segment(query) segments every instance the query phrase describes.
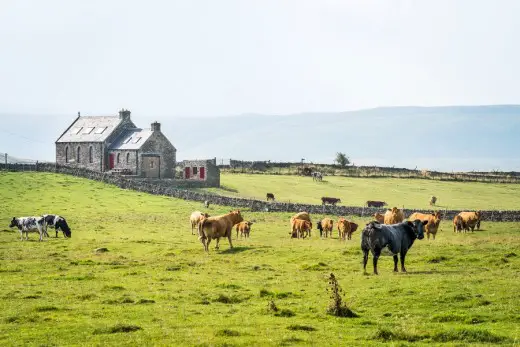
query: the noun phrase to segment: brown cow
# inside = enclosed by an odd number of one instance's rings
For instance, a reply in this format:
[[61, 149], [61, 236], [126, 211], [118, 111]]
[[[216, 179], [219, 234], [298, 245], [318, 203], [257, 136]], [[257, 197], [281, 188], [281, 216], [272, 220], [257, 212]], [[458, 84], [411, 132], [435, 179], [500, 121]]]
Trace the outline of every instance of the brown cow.
[[[310, 222], [310, 227], [312, 230], [312, 222], [309, 213], [305, 212], [300, 212], [295, 215], [291, 217], [290, 221], [291, 231], [291, 235], [292, 233], [293, 237], [296, 237], [295, 232], [296, 231], [294, 223], [295, 223], [295, 220], [305, 220]], [[310, 230], [309, 233], [310, 235]]]
[[349, 241], [351, 239], [352, 233], [356, 231], [358, 227], [358, 224], [349, 221], [343, 218], [340, 218], [337, 223], [337, 226], [339, 234], [339, 239], [344, 241], [346, 237]]
[[398, 209], [397, 207], [393, 207], [392, 209], [387, 210], [384, 216], [384, 224], [394, 224], [401, 223], [404, 219], [404, 215], [403, 211]]
[[192, 231], [192, 235], [194, 235], [194, 230], [198, 225], [198, 224], [202, 219], [203, 218], [207, 218], [210, 216], [206, 213], [203, 213], [199, 211], [195, 211], [191, 214], [190, 219], [191, 227]]
[[216, 245], [215, 249], [219, 249], [219, 241], [221, 237], [227, 237], [229, 242], [230, 248], [233, 248], [231, 237], [231, 231], [234, 225], [243, 221], [243, 218], [240, 213], [240, 210], [236, 210], [224, 215], [204, 218], [200, 221], [198, 229], [199, 235], [199, 239], [204, 246], [205, 251], [209, 253], [209, 245], [212, 239], [216, 239]]
[[341, 200], [338, 198], [327, 197], [323, 197], [321, 198], [322, 202], [322, 205], [329, 204], [333, 205], [334, 207], [337, 203], [341, 203]]
[[331, 238], [332, 237], [333, 225], [333, 220], [332, 220], [329, 218], [325, 218], [318, 222], [317, 228], [320, 230], [320, 236], [323, 236], [323, 232], [325, 237], [328, 237], [330, 233]]
[[480, 228], [481, 211], [469, 212], [463, 211], [465, 212], [461, 212], [457, 215], [461, 216], [463, 223], [466, 227], [465, 229], [469, 231], [470, 228], [473, 233], [476, 226], [478, 231]]
[[248, 238], [250, 235], [251, 226], [253, 223], [254, 222], [247, 221], [243, 221], [237, 224], [236, 223], [236, 228], [237, 238], [238, 240], [238, 235], [240, 231], [240, 237]]
[[384, 224], [384, 214], [379, 213], [375, 213], [374, 216], [375, 220], [381, 224]]
[[387, 206], [387, 203], [383, 201], [367, 201], [366, 203], [367, 207], [380, 207]]
[[434, 206], [436, 204], [437, 198], [438, 197], [432, 196], [431, 197], [429, 202], [430, 206]]
[[424, 226], [424, 230], [429, 240], [431, 234], [434, 240], [440, 224], [441, 220], [441, 213], [438, 211], [430, 214], [425, 214], [416, 212], [409, 216], [408, 220], [412, 222], [416, 220], [426, 221], [428, 223]]
[[275, 197], [273, 193], [267, 193], [266, 196], [266, 200], [268, 201], [270, 200], [275, 201]]
[[311, 222], [307, 221], [308, 220], [295, 219], [293, 224], [294, 228], [294, 232], [290, 233], [292, 238], [305, 238], [310, 235], [312, 225]]
[[464, 232], [467, 228], [461, 216], [460, 215], [456, 215], [453, 220], [453, 231], [456, 232], [462, 232], [464, 229]]

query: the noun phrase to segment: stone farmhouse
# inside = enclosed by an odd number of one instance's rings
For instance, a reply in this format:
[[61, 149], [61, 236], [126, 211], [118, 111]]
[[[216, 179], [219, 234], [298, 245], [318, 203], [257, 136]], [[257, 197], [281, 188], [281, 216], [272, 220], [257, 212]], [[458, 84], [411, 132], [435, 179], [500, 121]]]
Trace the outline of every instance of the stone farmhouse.
[[135, 126], [130, 117], [131, 112], [123, 109], [115, 116], [82, 116], [78, 115], [74, 122], [63, 132], [56, 142], [56, 164], [85, 168], [103, 172], [119, 173], [144, 178], [174, 178], [176, 162], [176, 149], [161, 131], [161, 123], [153, 122], [150, 129], [142, 129]]

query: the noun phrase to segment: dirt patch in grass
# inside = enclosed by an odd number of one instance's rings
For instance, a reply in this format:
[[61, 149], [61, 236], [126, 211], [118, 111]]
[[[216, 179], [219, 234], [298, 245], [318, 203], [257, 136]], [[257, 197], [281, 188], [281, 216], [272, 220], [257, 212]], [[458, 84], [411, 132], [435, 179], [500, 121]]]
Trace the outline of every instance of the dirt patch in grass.
[[60, 310], [57, 307], [53, 306], [38, 306], [40, 307], [36, 307], [35, 310], [37, 312], [44, 312], [55, 311]]
[[137, 304], [151, 304], [155, 303], [155, 300], [151, 299], [149, 299], [141, 298], [143, 299], [139, 299], [136, 303]]
[[447, 261], [449, 258], [445, 256], [437, 256], [433, 257], [426, 261], [429, 263], [439, 263], [445, 261]]
[[240, 303], [247, 300], [246, 298], [238, 297], [240, 296], [235, 296], [233, 295], [229, 296], [222, 294], [219, 295], [212, 301], [227, 304], [231, 304]]
[[302, 325], [298, 325], [294, 324], [296, 325], [290, 325], [286, 328], [289, 330], [296, 331], [316, 331], [316, 328], [315, 328], [311, 326]]
[[117, 324], [111, 327], [101, 328], [99, 328], [94, 330], [93, 333], [94, 335], [103, 334], [126, 333], [133, 332], [143, 329], [139, 326], [135, 325], [119, 324]]
[[224, 336], [233, 337], [240, 336], [240, 333], [237, 331], [229, 329], [224, 329], [217, 331], [215, 335], [218, 336]]

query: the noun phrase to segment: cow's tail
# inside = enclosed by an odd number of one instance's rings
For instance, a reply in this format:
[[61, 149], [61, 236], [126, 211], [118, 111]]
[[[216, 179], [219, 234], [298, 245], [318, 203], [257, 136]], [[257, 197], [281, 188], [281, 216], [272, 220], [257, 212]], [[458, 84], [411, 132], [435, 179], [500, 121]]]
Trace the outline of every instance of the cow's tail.
[[203, 219], [199, 222], [198, 227], [199, 240], [205, 240], [207, 237], [204, 231], [204, 225], [206, 224], [207, 220], [206, 218], [201, 218]]

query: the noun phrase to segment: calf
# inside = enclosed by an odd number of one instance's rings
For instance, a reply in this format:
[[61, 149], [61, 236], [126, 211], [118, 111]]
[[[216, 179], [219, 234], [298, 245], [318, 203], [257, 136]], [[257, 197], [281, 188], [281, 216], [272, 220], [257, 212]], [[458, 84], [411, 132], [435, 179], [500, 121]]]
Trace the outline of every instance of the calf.
[[28, 232], [39, 232], [39, 241], [43, 241], [43, 236], [46, 232], [45, 227], [45, 222], [43, 217], [35, 216], [37, 217], [13, 217], [9, 226], [11, 228], [16, 227], [19, 229], [21, 236], [21, 241], [23, 241], [23, 233], [26, 233], [25, 239], [28, 240]]
[[430, 214], [425, 214], [416, 212], [411, 215], [408, 220], [412, 221], [417, 219], [423, 221], [428, 221], [425, 227], [425, 231], [428, 241], [430, 238], [430, 233], [432, 236], [434, 241], [441, 221], [441, 213], [438, 211]]
[[479, 231], [480, 227], [481, 211], [476, 211], [474, 212], [461, 212], [458, 214], [462, 219], [466, 229], [469, 231], [470, 228], [473, 233], [475, 226]]
[[337, 202], [341, 203], [341, 200], [337, 198], [326, 197], [322, 197], [321, 199], [322, 201], [322, 205], [328, 204], [327, 203], [332, 205], [336, 205]]
[[251, 226], [253, 223], [254, 222], [247, 221], [243, 221], [237, 224], [236, 223], [236, 228], [237, 238], [238, 240], [238, 235], [240, 231], [240, 237], [248, 238], [250, 235]]
[[292, 237], [296, 237], [296, 228], [295, 224], [297, 220], [304, 220], [309, 221], [310, 225], [309, 234], [309, 236], [312, 228], [312, 222], [309, 213], [305, 212], [300, 212], [291, 217], [290, 222], [291, 230], [290, 235], [291, 233]]
[[435, 206], [437, 199], [435, 196], [431, 196], [430, 200], [429, 202], [430, 206]]
[[328, 237], [330, 233], [331, 238], [332, 237], [333, 225], [333, 221], [329, 218], [325, 218], [318, 222], [317, 228], [320, 230], [320, 236], [321, 238], [323, 235], [326, 237]]
[[384, 224], [384, 218], [385, 218], [384, 214], [379, 213], [375, 213], [374, 216], [375, 220], [381, 224]]
[[204, 206], [205, 208], [209, 208], [210, 203], [208, 202], [210, 201], [206, 200], [204, 202]]
[[365, 274], [369, 251], [371, 251], [373, 258], [374, 274], [378, 274], [377, 267], [377, 263], [383, 249], [388, 250], [393, 257], [394, 263], [394, 272], [398, 271], [397, 267], [398, 259], [397, 254], [400, 254], [401, 268], [401, 272], [406, 272], [405, 265], [405, 257], [408, 251], [412, 246], [416, 239], [424, 239], [424, 226], [428, 222], [421, 222], [419, 219], [412, 222], [408, 221], [397, 224], [391, 225], [380, 224], [375, 222], [371, 222], [367, 224], [362, 232], [361, 239], [361, 248], [363, 252], [363, 263]]
[[53, 227], [55, 228], [56, 236], [55, 236], [57, 239], [58, 235], [58, 230], [61, 230], [65, 238], [70, 238], [71, 236], [71, 230], [66, 221], [65, 218], [58, 215], [46, 214], [45, 214], [41, 217], [43, 217], [45, 224], [45, 233], [48, 237], [47, 230], [47, 226]]
[[339, 234], [339, 239], [342, 240], [351, 240], [352, 233], [356, 231], [358, 227], [358, 224], [349, 221], [343, 218], [340, 218], [337, 223], [337, 226]]
[[453, 231], [456, 232], [461, 232], [464, 230], [465, 232], [467, 228], [461, 216], [460, 215], [456, 215], [453, 220]]
[[305, 238], [310, 235], [311, 230], [312, 226], [311, 222], [305, 220], [297, 219], [295, 220], [294, 221], [294, 227], [292, 232], [291, 233], [291, 237], [294, 238]]
[[199, 229], [197, 228], [200, 221], [204, 218], [208, 218], [209, 216], [209, 214], [200, 212], [201, 211], [195, 211], [191, 214], [190, 219], [190, 220], [192, 235], [194, 235], [194, 229], [197, 230]]
[[384, 224], [394, 224], [401, 223], [404, 219], [404, 215], [403, 211], [398, 209], [397, 207], [393, 207], [391, 210], [387, 210], [384, 216]]
[[275, 197], [273, 193], [267, 193], [266, 195], [266, 199], [267, 201], [272, 200], [270, 201], [275, 201]]
[[383, 201], [367, 201], [366, 203], [367, 207], [380, 207], [387, 206], [387, 203]]

